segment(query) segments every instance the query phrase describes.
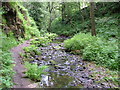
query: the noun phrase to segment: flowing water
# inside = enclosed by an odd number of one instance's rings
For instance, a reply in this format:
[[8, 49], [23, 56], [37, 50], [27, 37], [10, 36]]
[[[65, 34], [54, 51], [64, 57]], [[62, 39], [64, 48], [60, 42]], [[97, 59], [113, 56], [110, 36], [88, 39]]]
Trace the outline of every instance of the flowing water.
[[[67, 38], [59, 37], [51, 43], [50, 44], [50, 45], [45, 47], [41, 47], [38, 49], [42, 52], [41, 56], [35, 56], [35, 60], [31, 62], [33, 63], [37, 63], [40, 66], [44, 65], [48, 65], [50, 67], [44, 71], [48, 72], [49, 73], [42, 75], [41, 83], [40, 81], [39, 83], [40, 87], [45, 88], [77, 88], [83, 88], [81, 87], [88, 88], [86, 87], [93, 88], [107, 87], [109, 86], [98, 84], [96, 84], [94, 79], [92, 78], [91, 77], [91, 72], [93, 71], [88, 70], [87, 66], [86, 68], [86, 63], [82, 60], [80, 56], [71, 54], [65, 51], [65, 47], [64, 49], [63, 44], [64, 46], [63, 41]], [[42, 59], [39, 59], [40, 58]]]

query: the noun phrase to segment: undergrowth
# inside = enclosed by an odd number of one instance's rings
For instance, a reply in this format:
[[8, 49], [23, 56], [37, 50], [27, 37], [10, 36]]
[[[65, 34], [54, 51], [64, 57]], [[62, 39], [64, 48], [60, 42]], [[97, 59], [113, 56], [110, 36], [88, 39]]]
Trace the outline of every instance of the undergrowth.
[[118, 70], [119, 61], [118, 58], [118, 45], [117, 47], [116, 42], [112, 42], [105, 40], [104, 40], [99, 37], [91, 36], [90, 34], [78, 33], [80, 34], [76, 34], [73, 38], [66, 40], [65, 40], [64, 44], [65, 42], [65, 48], [66, 46], [67, 50], [72, 51], [76, 50], [80, 50], [79, 54], [81, 54], [84, 60], [93, 61], [94, 61], [99, 64], [107, 67], [114, 70]]
[[35, 55], [41, 55], [41, 54], [40, 50], [37, 49], [39, 48], [34, 45], [29, 45], [31, 46], [25, 47], [22, 49], [26, 52], [22, 53], [20, 53], [20, 57], [21, 56], [23, 61], [26, 62], [24, 61], [29, 61], [29, 62], [34, 60]]
[[26, 52], [20, 54], [22, 58], [22, 59], [25, 63], [25, 66], [27, 69], [26, 73], [27, 77], [31, 79], [32, 80], [36, 81], [40, 81], [41, 79], [41, 74], [45, 74], [44, 69], [48, 68], [49, 67], [44, 65], [42, 66], [38, 66], [36, 62], [36, 64], [31, 64], [32, 61], [37, 60], [41, 60], [41, 55], [40, 57], [41, 53], [41, 50], [40, 52], [39, 47], [41, 47], [49, 45], [50, 41], [51, 43], [53, 39], [57, 37], [57, 35], [53, 33], [45, 33], [43, 36], [35, 38], [31, 41], [31, 45], [27, 47], [25, 47], [22, 49]]
[[[112, 41], [113, 39], [116, 40], [114, 39], [118, 39], [119, 35], [118, 34], [119, 27], [118, 29], [119, 24], [118, 21], [120, 19], [118, 19], [120, 16], [117, 14], [112, 15], [107, 17], [99, 17], [95, 18], [96, 26], [95, 26], [96, 28], [97, 36], [99, 36], [103, 38], [105, 38]], [[72, 36], [80, 32], [87, 33], [91, 31], [91, 28], [90, 19], [88, 19], [83, 22], [77, 21], [77, 20], [70, 23], [71, 24], [65, 24], [61, 22], [63, 21], [59, 18], [57, 18], [57, 19], [53, 21], [51, 28], [51, 32], [55, 33], [59, 35]]]
[[2, 41], [0, 45], [3, 45], [1, 46], [0, 47], [1, 48], [0, 55], [1, 53], [0, 68], [1, 68], [0, 71], [0, 77], [1, 75], [0, 80], [0, 88], [8, 88], [12, 87], [13, 84], [12, 79], [13, 76], [15, 72], [13, 70], [14, 63], [13, 65], [14, 61], [11, 59], [13, 59], [11, 55], [11, 52], [9, 50], [13, 47], [17, 45], [17, 42], [14, 37], [12, 33], [8, 36], [10, 37], [8, 37], [3, 33], [1, 31], [1, 37], [0, 37]]
[[35, 38], [35, 39], [31, 41], [31, 44], [38, 46], [36, 47], [46, 46], [51, 42], [53, 42], [51, 41], [59, 35], [52, 33], [45, 33], [43, 36]]
[[27, 9], [24, 8], [26, 7], [23, 7], [21, 3], [15, 2], [10, 2], [10, 3], [13, 9], [14, 8], [16, 10], [17, 14], [17, 18], [18, 18], [22, 21], [21, 25], [23, 26], [25, 32], [24, 33], [25, 38], [24, 36], [24, 38], [28, 40], [29, 39], [32, 37], [39, 37], [40, 35], [40, 33], [37, 26], [36, 25], [35, 21], [30, 17]]
[[30, 64], [29, 62], [25, 62], [25, 67], [27, 70], [25, 74], [31, 79], [35, 81], [40, 81], [41, 79], [41, 75], [47, 73], [43, 71], [45, 70], [45, 69], [49, 67], [44, 65], [45, 66], [39, 66], [35, 63], [36, 64]]

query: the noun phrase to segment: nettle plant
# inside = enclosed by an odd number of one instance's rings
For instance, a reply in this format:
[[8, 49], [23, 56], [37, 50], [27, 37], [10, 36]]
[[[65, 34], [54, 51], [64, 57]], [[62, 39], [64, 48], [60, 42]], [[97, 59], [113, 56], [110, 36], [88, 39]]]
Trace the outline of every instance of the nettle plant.
[[37, 63], [33, 64], [28, 63], [30, 62], [25, 62], [25, 67], [27, 70], [25, 73], [27, 76], [28, 77], [32, 80], [36, 81], [40, 81], [41, 79], [41, 75], [43, 74], [47, 74], [45, 73], [47, 72], [43, 71], [49, 67], [44, 65], [45, 66], [38, 66]]

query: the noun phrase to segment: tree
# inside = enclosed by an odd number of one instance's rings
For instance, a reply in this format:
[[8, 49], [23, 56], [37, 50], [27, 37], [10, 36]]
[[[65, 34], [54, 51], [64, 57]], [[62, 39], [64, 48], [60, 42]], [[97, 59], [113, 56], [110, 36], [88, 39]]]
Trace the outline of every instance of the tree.
[[91, 32], [92, 36], [96, 36], [95, 21], [95, 18], [94, 13], [95, 3], [94, 2], [90, 2], [90, 12], [91, 24]]
[[34, 2], [26, 2], [24, 3], [23, 3], [26, 8], [28, 9], [29, 13], [30, 16], [35, 20], [36, 24], [37, 25], [39, 30], [42, 28], [42, 24], [41, 24], [43, 20], [42, 13], [43, 15], [43, 4], [42, 3]]
[[62, 5], [61, 9], [62, 7], [61, 11], [62, 17], [62, 22], [64, 22], [65, 16], [65, 3], [63, 2], [61, 3]]
[[[78, 2], [78, 6], [81, 17], [83, 22], [84, 22], [84, 18], [83, 13], [81, 9], [81, 2]], [[83, 2], [82, 1], [82, 3], [83, 3]]]
[[48, 2], [48, 6], [49, 16], [49, 22], [47, 30], [50, 32], [52, 20], [52, 16], [53, 6], [54, 3], [52, 2]]

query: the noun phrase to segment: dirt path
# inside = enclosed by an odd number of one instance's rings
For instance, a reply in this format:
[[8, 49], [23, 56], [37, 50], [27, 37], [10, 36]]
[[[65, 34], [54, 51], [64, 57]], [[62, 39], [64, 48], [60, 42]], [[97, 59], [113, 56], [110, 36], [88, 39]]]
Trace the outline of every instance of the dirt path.
[[25, 52], [21, 49], [24, 47], [26, 47], [30, 45], [30, 40], [28, 41], [26, 41], [22, 44], [18, 45], [18, 46], [11, 49], [11, 51], [13, 54], [12, 55], [14, 59], [15, 63], [15, 65], [14, 69], [16, 73], [13, 78], [13, 80], [15, 84], [13, 87], [14, 88], [33, 88], [35, 87], [31, 87], [33, 83], [30, 79], [26, 78], [22, 78], [25, 76], [23, 72], [27, 69], [24, 68], [24, 64], [23, 66], [21, 58], [19, 54], [21, 52]]
[[[46, 65], [50, 65], [48, 66], [52, 68], [50, 70], [49, 68], [49, 73], [46, 75], [42, 75], [42, 77], [41, 82], [35, 83], [31, 81], [27, 78], [24, 78], [25, 75], [24, 74], [25, 69], [22, 63], [21, 57], [20, 57], [19, 53], [22, 52], [22, 53], [25, 52], [21, 49], [24, 47], [26, 47], [30, 45], [30, 39], [29, 41], [25, 41], [23, 44], [19, 45], [16, 47], [12, 48], [11, 52], [13, 53], [14, 60], [16, 63], [14, 69], [16, 73], [14, 77], [13, 77], [15, 85], [14, 84], [13, 88], [37, 88], [41, 87], [46, 88], [52, 87], [50, 88], [55, 88], [60, 86], [64, 87], [76, 87], [93, 88], [111, 88], [118, 87], [118, 84], [117, 86], [111, 83], [113, 82], [106, 80], [104, 80], [104, 77], [109, 77], [109, 72], [104, 69], [105, 68], [99, 67], [98, 67], [94, 64], [82, 61], [78, 56], [65, 52], [63, 45], [63, 43], [52, 43], [48, 46], [44, 47], [40, 47], [39, 50], [42, 52], [40, 60], [39, 59], [37, 55], [34, 58], [33, 62], [30, 63], [38, 63], [39, 66]], [[97, 73], [97, 72], [101, 72], [102, 73]]]

